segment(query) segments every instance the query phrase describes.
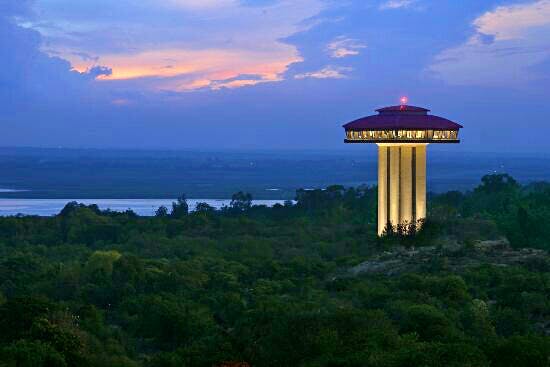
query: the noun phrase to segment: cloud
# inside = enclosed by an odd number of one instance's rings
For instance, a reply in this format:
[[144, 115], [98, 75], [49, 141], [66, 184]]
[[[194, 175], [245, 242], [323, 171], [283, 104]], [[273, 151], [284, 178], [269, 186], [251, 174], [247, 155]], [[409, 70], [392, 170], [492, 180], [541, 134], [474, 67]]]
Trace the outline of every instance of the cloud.
[[30, 13], [29, 1], [12, 1], [2, 2], [0, 20], [0, 86], [0, 99], [4, 101], [9, 100], [15, 103], [32, 103], [35, 98], [42, 102], [57, 99], [68, 98], [89, 85], [90, 77], [72, 70], [69, 62], [56, 56], [48, 55], [41, 51], [42, 39], [41, 35], [34, 30], [18, 26], [15, 22], [15, 17]]
[[284, 80], [276, 74], [241, 74], [232, 72], [233, 78], [228, 74], [221, 74], [219, 80], [205, 79], [201, 79], [194, 76], [190, 78], [187, 78], [171, 80], [164, 84], [160, 83], [159, 89], [168, 91], [187, 92], [193, 91], [199, 89], [209, 89], [213, 90], [230, 89], [252, 86], [264, 83], [278, 82]]
[[[279, 47], [259, 52], [255, 50], [210, 49], [204, 50], [183, 50], [177, 49], [159, 50], [136, 53], [131, 59], [124, 55], [112, 54], [103, 56], [100, 61], [111, 68], [111, 73], [102, 75], [99, 81], [121, 81], [135, 79], [147, 79], [147, 88], [158, 90], [185, 91], [205, 88], [218, 89], [224, 85], [224, 81], [228, 82], [227, 86], [233, 87], [253, 84], [233, 81], [241, 75], [255, 75], [258, 79], [255, 83], [281, 81], [289, 65], [302, 60], [294, 51], [292, 46], [280, 44]], [[82, 72], [87, 72], [88, 68], [84, 64], [75, 67]], [[169, 68], [162, 60], [172, 62]]]
[[[80, 57], [83, 61], [96, 63], [99, 61], [99, 57], [90, 55], [84, 52], [73, 52], [73, 55]], [[55, 53], [55, 51], [51, 50], [50, 53]]]
[[348, 73], [354, 69], [350, 67], [327, 66], [317, 71], [298, 74], [293, 77], [296, 79], [305, 79], [309, 78], [322, 79], [343, 79], [348, 77]]
[[95, 66], [87, 70], [86, 74], [92, 77], [92, 78], [105, 77], [103, 78], [108, 77], [112, 75], [112, 69], [108, 67], [102, 66]]
[[327, 45], [327, 49], [329, 53], [332, 58], [344, 58], [350, 56], [355, 56], [360, 54], [359, 50], [368, 47], [357, 39], [347, 38], [344, 36], [339, 36]]
[[[99, 64], [108, 66], [113, 72], [99, 76], [100, 81], [115, 81], [140, 80], [142, 89], [184, 91], [207, 88], [236, 87], [283, 80], [286, 72], [291, 64], [303, 61], [297, 47], [283, 41], [289, 37], [310, 28], [307, 21], [326, 8], [324, 0], [274, 0], [251, 4], [237, 0], [170, 0], [162, 2], [151, 0], [143, 0], [138, 7], [134, 1], [83, 0], [76, 3], [72, 0], [57, 0], [54, 7], [50, 2], [36, 3], [37, 11], [41, 16], [40, 22], [30, 23], [33, 28], [41, 32], [47, 43], [48, 52], [68, 60], [74, 69], [82, 73]], [[257, 79], [243, 80], [240, 75], [256, 75]], [[44, 24], [55, 24], [57, 27], [45, 27]]]
[[550, 25], [550, 0], [541, 0], [528, 3], [505, 6], [498, 6], [495, 10], [485, 13], [473, 22], [479, 33], [493, 35], [497, 41], [519, 39], [524, 39], [528, 37], [531, 30], [537, 27], [546, 27]]
[[388, 10], [406, 8], [410, 8], [417, 3], [417, 0], [389, 0], [384, 2], [379, 6], [380, 11], [381, 10]]
[[436, 56], [435, 61], [428, 69], [429, 73], [451, 84], [462, 85], [490, 85], [499, 86], [525, 83], [545, 77], [537, 71], [537, 66], [550, 58], [550, 0], [539, 0], [532, 2], [513, 5], [501, 6], [487, 12], [474, 20], [473, 25], [475, 32], [466, 42], [461, 45], [444, 50]]
[[164, 4], [187, 9], [195, 9], [193, 10], [202, 9], [216, 9], [225, 8], [233, 6], [238, 5], [238, 0], [167, 0]]

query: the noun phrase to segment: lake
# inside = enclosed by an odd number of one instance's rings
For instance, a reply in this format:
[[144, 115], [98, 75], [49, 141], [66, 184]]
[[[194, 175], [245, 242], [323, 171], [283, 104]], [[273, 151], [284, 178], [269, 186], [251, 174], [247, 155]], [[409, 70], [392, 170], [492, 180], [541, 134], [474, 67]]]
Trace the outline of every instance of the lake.
[[[158, 207], [163, 206], [170, 208], [172, 203], [176, 199], [0, 199], [0, 216], [11, 216], [19, 214], [27, 215], [50, 216], [57, 215], [68, 202], [75, 201], [88, 205], [93, 204], [97, 204], [103, 210], [110, 209], [114, 211], [125, 211], [129, 208], [141, 216], [153, 216]], [[204, 202], [217, 209], [230, 205], [231, 199], [187, 199], [191, 211], [195, 208], [197, 203]], [[254, 200], [253, 205], [261, 205], [272, 206], [278, 203], [283, 204], [285, 200]]]

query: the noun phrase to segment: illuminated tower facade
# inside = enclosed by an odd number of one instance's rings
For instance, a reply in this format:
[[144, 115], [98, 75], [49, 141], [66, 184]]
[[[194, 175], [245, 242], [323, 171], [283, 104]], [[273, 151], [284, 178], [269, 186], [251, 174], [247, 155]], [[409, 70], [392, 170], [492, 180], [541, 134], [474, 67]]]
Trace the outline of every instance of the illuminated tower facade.
[[382, 108], [377, 110], [378, 114], [356, 120], [344, 125], [346, 133], [345, 143], [364, 143], [377, 144], [379, 152], [378, 163], [378, 234], [382, 236], [390, 224], [394, 228], [400, 226], [418, 226], [426, 216], [426, 157], [428, 144], [435, 143], [460, 143], [458, 135], [461, 125], [441, 117], [430, 115], [428, 109], [407, 105], [404, 99], [402, 105]]

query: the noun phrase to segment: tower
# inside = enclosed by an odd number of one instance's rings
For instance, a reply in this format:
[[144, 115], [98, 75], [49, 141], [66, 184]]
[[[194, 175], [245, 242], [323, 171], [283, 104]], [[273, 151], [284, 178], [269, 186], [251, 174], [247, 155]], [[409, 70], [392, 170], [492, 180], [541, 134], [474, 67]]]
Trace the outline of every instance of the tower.
[[406, 98], [401, 105], [382, 108], [377, 110], [378, 114], [353, 121], [344, 125], [346, 136], [345, 143], [364, 143], [377, 144], [379, 152], [378, 163], [378, 234], [383, 235], [389, 224], [394, 228], [400, 225], [418, 225], [426, 216], [426, 156], [428, 143], [459, 143], [458, 135], [461, 125], [441, 117], [430, 115], [428, 109], [406, 105]]

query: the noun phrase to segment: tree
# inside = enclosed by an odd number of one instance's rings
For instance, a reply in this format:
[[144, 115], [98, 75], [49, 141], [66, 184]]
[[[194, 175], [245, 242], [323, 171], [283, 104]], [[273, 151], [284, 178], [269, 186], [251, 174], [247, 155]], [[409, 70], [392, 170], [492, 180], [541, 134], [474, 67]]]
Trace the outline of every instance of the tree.
[[87, 271], [91, 274], [98, 272], [107, 276], [111, 276], [113, 269], [113, 264], [120, 259], [122, 255], [117, 251], [114, 250], [110, 251], [95, 251], [90, 257], [87, 263]]
[[200, 202], [196, 204], [195, 212], [200, 213], [211, 213], [215, 212], [216, 209], [207, 203], [205, 202]]
[[401, 322], [403, 331], [407, 333], [414, 332], [418, 334], [421, 340], [426, 341], [440, 340], [446, 338], [452, 337], [455, 333], [455, 331], [452, 324], [440, 310], [430, 305], [413, 305], [406, 309]]
[[505, 191], [515, 190], [519, 188], [519, 184], [517, 182], [514, 178], [507, 174], [494, 174], [483, 176], [481, 180], [482, 184], [475, 190], [478, 190], [487, 193], [495, 193]]
[[51, 311], [54, 306], [51, 302], [43, 299], [24, 297], [19, 298], [14, 298], [9, 300], [0, 307], [0, 331], [0, 343], [6, 343], [18, 339], [27, 337], [35, 319], [39, 317], [45, 317]]
[[519, 226], [519, 233], [516, 228], [512, 228], [509, 232], [514, 232], [509, 235], [512, 245], [517, 246], [528, 246], [537, 241], [532, 241], [537, 238], [539, 233], [541, 232], [539, 223], [537, 223], [536, 219], [531, 215], [527, 209], [520, 205], [517, 212], [517, 222]]
[[171, 216], [174, 218], [182, 218], [188, 215], [189, 211], [189, 207], [185, 194], [182, 194], [177, 200], [177, 201], [172, 203], [172, 209]]
[[0, 366], [2, 367], [6, 366], [29, 367], [66, 367], [67, 364], [62, 354], [57, 351], [49, 344], [38, 341], [19, 340], [1, 349], [0, 350]]
[[160, 206], [155, 212], [155, 216], [158, 217], [168, 217], [169, 213], [168, 212], [168, 208], [165, 206]]
[[239, 192], [232, 195], [232, 199], [230, 205], [231, 209], [235, 211], [242, 212], [247, 210], [251, 208], [252, 204], [252, 195], [249, 193], [245, 193], [241, 191], [239, 191]]
[[87, 209], [91, 210], [95, 214], [99, 215], [101, 214], [101, 210], [99, 208], [96, 204], [87, 205], [73, 201], [68, 203], [67, 203], [63, 209], [62, 209], [58, 215], [61, 217], [66, 217], [74, 213], [79, 211], [81, 209]]
[[491, 365], [495, 367], [548, 367], [550, 362], [550, 341], [548, 337], [526, 336], [516, 336], [506, 339], [497, 340], [494, 344], [490, 346], [489, 354], [493, 363]]

